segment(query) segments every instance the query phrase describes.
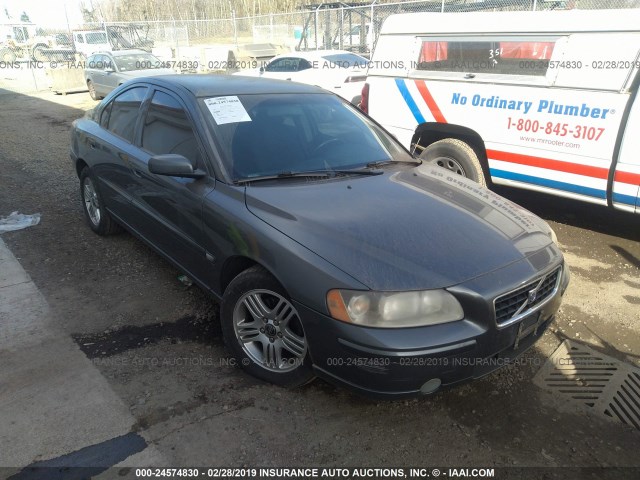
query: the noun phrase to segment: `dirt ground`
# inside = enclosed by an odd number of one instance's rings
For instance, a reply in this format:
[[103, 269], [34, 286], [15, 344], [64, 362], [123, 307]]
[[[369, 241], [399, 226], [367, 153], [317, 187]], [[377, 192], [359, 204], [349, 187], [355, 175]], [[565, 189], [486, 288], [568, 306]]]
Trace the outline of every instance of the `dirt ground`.
[[405, 401], [383, 402], [369, 400], [318, 380], [298, 390], [287, 390], [257, 381], [231, 365], [217, 326], [218, 306], [195, 287], [186, 287], [177, 280], [178, 272], [143, 244], [127, 234], [101, 239], [85, 225], [78, 193], [78, 181], [68, 157], [70, 122], [96, 104], [84, 93], [58, 97], [46, 92], [27, 96], [0, 89], [0, 217], [18, 209], [21, 213], [42, 213], [41, 225], [1, 236], [48, 301], [60, 327], [72, 337], [130, 409], [137, 422], [133, 429], [160, 452], [170, 466], [352, 466], [607, 467], [611, 466], [640, 467], [640, 430], [590, 414], [535, 386], [532, 380], [541, 363], [566, 339], [577, 340], [630, 365], [640, 366], [640, 218], [541, 194], [509, 190], [499, 191], [547, 220], [555, 230], [572, 272], [572, 281], [555, 324], [527, 354], [528, 364], [507, 368], [475, 382], [428, 397]]

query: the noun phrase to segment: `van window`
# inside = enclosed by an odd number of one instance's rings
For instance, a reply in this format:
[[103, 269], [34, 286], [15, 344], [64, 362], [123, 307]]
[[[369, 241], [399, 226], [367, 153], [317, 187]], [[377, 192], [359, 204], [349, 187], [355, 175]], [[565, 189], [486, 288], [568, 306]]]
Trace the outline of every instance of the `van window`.
[[423, 39], [416, 66], [417, 70], [436, 72], [488, 73], [492, 74], [545, 76], [557, 39], [541, 38], [529, 38], [523, 39], [482, 37], [477, 39], [460, 40], [432, 39]]

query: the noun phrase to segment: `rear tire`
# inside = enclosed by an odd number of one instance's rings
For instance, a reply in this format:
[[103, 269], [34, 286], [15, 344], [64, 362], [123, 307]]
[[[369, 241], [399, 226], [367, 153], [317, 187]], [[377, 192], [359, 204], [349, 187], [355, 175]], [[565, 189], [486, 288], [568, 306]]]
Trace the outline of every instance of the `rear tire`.
[[421, 153], [420, 158], [428, 163], [437, 165], [457, 174], [468, 178], [478, 183], [482, 186], [486, 187], [487, 185], [482, 166], [474, 150], [466, 143], [461, 140], [450, 138], [437, 141], [430, 145]]
[[95, 87], [91, 80], [87, 80], [87, 89], [88, 87], [90, 97], [94, 100], [98, 101], [105, 97], [103, 97], [98, 95], [95, 90]]
[[32, 52], [32, 56], [33, 60], [37, 61], [42, 62], [50, 61], [51, 59], [47, 53], [45, 53], [47, 46], [43, 44], [38, 44], [33, 48]]
[[277, 280], [260, 266], [255, 266], [246, 270], [233, 279], [226, 289], [222, 301], [220, 314], [223, 337], [227, 347], [239, 366], [252, 375], [267, 382], [286, 387], [296, 387], [307, 383], [314, 378], [307, 346], [307, 341], [300, 318], [287, 293]]
[[97, 182], [89, 167], [84, 167], [80, 175], [80, 191], [85, 217], [90, 228], [99, 235], [104, 236], [119, 233], [123, 229], [113, 219], [106, 210], [103, 199], [99, 190]]

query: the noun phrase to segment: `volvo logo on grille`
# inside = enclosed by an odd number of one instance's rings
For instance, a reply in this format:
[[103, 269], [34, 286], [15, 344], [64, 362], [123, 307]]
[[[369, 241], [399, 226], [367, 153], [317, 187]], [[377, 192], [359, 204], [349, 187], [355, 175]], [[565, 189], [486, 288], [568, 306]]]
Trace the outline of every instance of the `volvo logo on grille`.
[[528, 302], [527, 302], [529, 305], [535, 302], [538, 292], [537, 288], [528, 292]]

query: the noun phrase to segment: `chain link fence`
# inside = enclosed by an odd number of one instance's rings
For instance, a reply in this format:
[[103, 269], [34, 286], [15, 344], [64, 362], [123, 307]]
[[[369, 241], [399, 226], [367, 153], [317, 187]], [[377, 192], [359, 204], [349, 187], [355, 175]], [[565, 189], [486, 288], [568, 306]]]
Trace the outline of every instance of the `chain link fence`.
[[[640, 8], [640, 0], [425, 0], [400, 2], [361, 4], [354, 6], [341, 3], [323, 3], [307, 9], [293, 12], [246, 17], [204, 20], [176, 20], [149, 22], [87, 24], [86, 28], [107, 31], [125, 26], [138, 30], [138, 37], [146, 40], [150, 50], [162, 59], [187, 60], [202, 60], [199, 70], [215, 70], [227, 60], [237, 60], [241, 58], [267, 59], [282, 51], [324, 49], [343, 49], [369, 56], [374, 46], [381, 27], [385, 19], [392, 14], [416, 12], [449, 12], [584, 9]], [[128, 45], [145, 48], [144, 42], [131, 40]]]
[[[289, 49], [303, 50], [320, 48], [329, 49], [337, 48], [355, 51], [366, 55], [370, 53], [384, 20], [392, 14], [418, 12], [448, 12], [583, 9], [611, 9], [640, 8], [640, 0], [427, 0], [401, 2], [361, 4], [354, 6], [342, 3], [323, 3], [310, 8], [294, 12], [246, 17], [233, 17], [224, 19], [167, 21], [139, 23], [140, 28], [147, 30], [156, 47], [178, 50], [188, 47], [206, 46], [216, 44], [240, 49], [243, 45], [271, 43]], [[93, 24], [92, 28], [105, 28], [108, 24]]]
[[48, 62], [48, 69], [55, 62], [77, 62], [97, 51], [138, 48], [151, 52], [162, 60], [173, 62], [176, 70], [204, 72], [223, 72], [261, 65], [276, 54], [294, 50], [333, 49], [349, 50], [368, 57], [373, 49], [382, 24], [392, 14], [418, 12], [512, 11], [519, 10], [608, 9], [640, 8], [640, 0], [420, 0], [390, 3], [375, 2], [364, 4], [322, 3], [291, 12], [247, 17], [235, 17], [214, 19], [87, 23], [79, 28], [64, 26], [54, 29], [44, 30], [32, 24], [0, 25], [0, 67], [14, 66], [18, 63]]

